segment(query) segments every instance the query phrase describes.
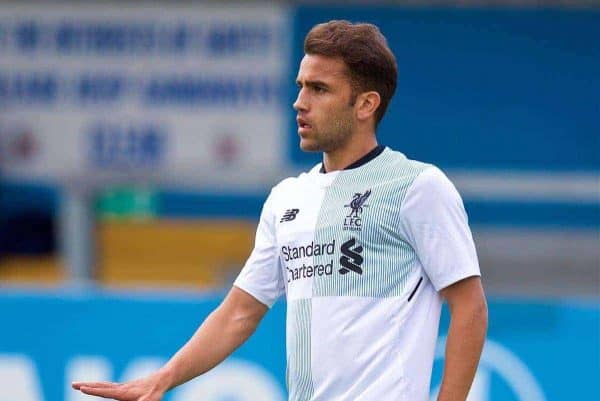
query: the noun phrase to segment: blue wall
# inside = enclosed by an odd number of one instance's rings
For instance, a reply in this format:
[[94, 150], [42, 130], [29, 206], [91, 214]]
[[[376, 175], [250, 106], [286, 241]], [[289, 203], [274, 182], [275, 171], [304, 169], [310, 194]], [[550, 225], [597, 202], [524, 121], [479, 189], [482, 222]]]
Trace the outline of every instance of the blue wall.
[[[208, 314], [222, 300], [219, 294], [202, 297], [189, 293], [171, 294], [110, 292], [93, 290], [43, 293], [4, 289], [0, 294], [0, 308], [2, 316], [0, 335], [0, 365], [4, 356], [26, 356], [33, 362], [46, 401], [64, 400], [65, 374], [69, 360], [84, 355], [105, 357], [114, 369], [113, 380], [117, 380], [127, 365], [137, 358], [150, 356], [167, 358], [184, 343]], [[578, 303], [492, 300], [489, 305], [490, 315], [489, 340], [479, 374], [486, 379], [485, 388], [491, 392], [487, 401], [533, 401], [516, 395], [518, 385], [502, 367], [508, 357], [512, 372], [518, 372], [518, 364], [525, 366], [524, 385], [530, 392], [538, 385], [547, 401], [591, 399], [600, 371], [599, 361], [600, 307]], [[233, 359], [255, 364], [284, 392], [285, 362], [285, 303], [280, 300], [267, 315], [252, 338], [233, 355]], [[441, 363], [439, 359], [435, 365], [432, 387], [439, 385]], [[449, 317], [445, 312], [442, 319], [441, 338], [445, 334]], [[0, 379], [0, 398], [11, 389]], [[239, 395], [231, 394], [229, 401], [243, 400]]]
[[[600, 41], [600, 11], [537, 10], [417, 9], [362, 7], [300, 7], [295, 15], [294, 66], [302, 58], [302, 39], [314, 24], [334, 19], [345, 19], [375, 23], [379, 26], [396, 56], [399, 68], [399, 82], [397, 92], [378, 131], [380, 142], [403, 152], [411, 158], [428, 161], [443, 167], [491, 169], [580, 171], [600, 169], [600, 100]], [[296, 131], [291, 129], [290, 152], [293, 161], [300, 163], [319, 160], [298, 150]], [[291, 86], [291, 100], [295, 96], [296, 88]]]

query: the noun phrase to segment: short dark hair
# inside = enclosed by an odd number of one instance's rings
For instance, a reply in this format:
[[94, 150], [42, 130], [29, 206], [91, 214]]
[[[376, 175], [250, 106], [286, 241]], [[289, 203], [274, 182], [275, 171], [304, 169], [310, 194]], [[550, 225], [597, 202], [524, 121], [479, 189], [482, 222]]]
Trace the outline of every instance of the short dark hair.
[[310, 55], [319, 55], [333, 57], [340, 57], [348, 68], [354, 100], [358, 92], [375, 91], [379, 93], [381, 102], [376, 112], [376, 126], [380, 122], [396, 89], [397, 81], [397, 66], [395, 57], [389, 48], [385, 38], [377, 26], [367, 23], [358, 23], [354, 24], [345, 20], [334, 20], [316, 25], [308, 32], [304, 42], [304, 53]]

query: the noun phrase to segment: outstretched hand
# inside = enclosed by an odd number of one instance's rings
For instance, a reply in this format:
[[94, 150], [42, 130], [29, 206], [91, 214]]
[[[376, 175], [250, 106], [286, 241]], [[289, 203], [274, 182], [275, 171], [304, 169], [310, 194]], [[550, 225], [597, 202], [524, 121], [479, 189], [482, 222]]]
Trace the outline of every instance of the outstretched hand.
[[121, 401], [161, 401], [166, 389], [161, 388], [158, 378], [154, 376], [150, 376], [145, 378], [124, 383], [102, 382], [72, 382], [72, 388], [80, 391], [85, 394]]

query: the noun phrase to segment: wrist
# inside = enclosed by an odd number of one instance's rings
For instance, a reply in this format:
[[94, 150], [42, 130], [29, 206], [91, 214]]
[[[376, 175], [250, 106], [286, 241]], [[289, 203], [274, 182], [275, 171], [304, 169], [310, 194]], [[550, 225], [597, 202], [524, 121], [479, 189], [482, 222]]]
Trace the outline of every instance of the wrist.
[[436, 401], [467, 401], [468, 391], [466, 395], [463, 391], [458, 391], [455, 389], [450, 389], [442, 383]]
[[154, 376], [155, 382], [155, 389], [160, 392], [164, 393], [175, 387], [175, 385], [172, 370], [166, 367], [162, 367], [162, 368], [155, 372]]

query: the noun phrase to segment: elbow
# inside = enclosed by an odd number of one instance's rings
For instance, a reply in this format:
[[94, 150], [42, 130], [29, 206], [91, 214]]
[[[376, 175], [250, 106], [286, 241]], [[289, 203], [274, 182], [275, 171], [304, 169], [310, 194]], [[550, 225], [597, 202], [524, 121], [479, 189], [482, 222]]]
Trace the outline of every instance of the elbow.
[[451, 315], [452, 319], [457, 324], [471, 330], [476, 330], [485, 333], [487, 332], [488, 322], [488, 307], [484, 297], [454, 305], [451, 309]]
[[239, 341], [243, 341], [253, 334], [262, 318], [267, 311], [267, 307], [242, 291], [238, 289], [234, 288], [215, 312], [221, 322], [222, 334]]
[[487, 333], [488, 323], [488, 310], [487, 303], [484, 297], [480, 299], [480, 300], [472, 305], [472, 309], [470, 315], [471, 315], [471, 319], [474, 325], [480, 327], [485, 337], [485, 333]]
[[231, 316], [229, 327], [231, 331], [236, 337], [247, 338], [254, 333], [258, 325], [259, 319], [255, 319], [253, 316], [246, 314], [241, 313]]

